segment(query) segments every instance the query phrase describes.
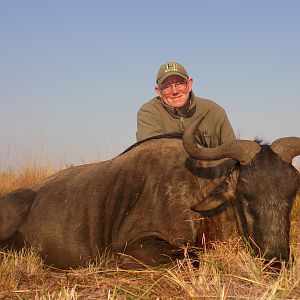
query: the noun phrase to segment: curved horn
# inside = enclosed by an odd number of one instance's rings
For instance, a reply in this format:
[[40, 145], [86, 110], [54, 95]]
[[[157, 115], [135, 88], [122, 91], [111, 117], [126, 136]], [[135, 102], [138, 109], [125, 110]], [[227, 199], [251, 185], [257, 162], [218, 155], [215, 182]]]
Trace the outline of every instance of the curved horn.
[[300, 155], [300, 138], [298, 137], [283, 137], [285, 138], [280, 138], [274, 141], [271, 146], [272, 151], [278, 154], [282, 159], [284, 161], [288, 163], [292, 163], [293, 158], [298, 155]]
[[206, 148], [196, 143], [196, 132], [200, 124], [203, 120], [208, 112], [207, 112], [192, 123], [185, 131], [183, 137], [183, 144], [185, 149], [188, 154], [197, 159], [206, 160], [215, 160], [225, 158], [232, 158], [239, 161], [243, 165], [249, 164], [250, 162], [257, 153], [260, 152], [260, 146], [256, 143], [252, 141], [248, 140], [235, 140], [223, 144], [214, 148]]

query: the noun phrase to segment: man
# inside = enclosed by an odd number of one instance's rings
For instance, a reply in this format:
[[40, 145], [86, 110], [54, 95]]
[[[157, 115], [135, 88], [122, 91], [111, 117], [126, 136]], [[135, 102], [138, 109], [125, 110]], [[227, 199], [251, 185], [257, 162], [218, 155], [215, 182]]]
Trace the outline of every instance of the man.
[[204, 146], [209, 147], [215, 147], [223, 143], [236, 139], [235, 135], [224, 109], [213, 101], [197, 97], [192, 91], [193, 79], [190, 78], [185, 68], [181, 64], [174, 62], [168, 62], [160, 67], [156, 80], [157, 85], [155, 89], [157, 96], [146, 103], [139, 109], [137, 116], [137, 131], [136, 136], [138, 141], [153, 136], [170, 133], [183, 133], [185, 129], [192, 122], [205, 112], [207, 112], [206, 116], [200, 125], [197, 136], [198, 142]]

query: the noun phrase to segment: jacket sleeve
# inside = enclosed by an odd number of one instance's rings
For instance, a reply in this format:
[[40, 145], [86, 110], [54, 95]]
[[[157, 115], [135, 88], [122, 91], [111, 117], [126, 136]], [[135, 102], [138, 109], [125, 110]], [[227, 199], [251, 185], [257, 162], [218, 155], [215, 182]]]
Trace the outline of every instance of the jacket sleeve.
[[212, 104], [210, 108], [211, 112], [211, 118], [209, 119], [210, 125], [212, 129], [212, 137], [210, 145], [210, 147], [216, 147], [224, 143], [229, 142], [236, 139], [236, 137], [232, 127], [225, 111], [221, 106], [213, 102], [211, 102]]
[[220, 136], [221, 144], [231, 141], [236, 139], [236, 137], [232, 127], [225, 111], [223, 111], [223, 122], [221, 123], [220, 130]]
[[137, 141], [140, 141], [146, 138], [159, 135], [163, 133], [162, 129], [162, 125], [157, 115], [155, 115], [153, 111], [150, 110], [146, 107], [142, 106], [138, 112], [137, 115], [137, 128], [136, 137]]

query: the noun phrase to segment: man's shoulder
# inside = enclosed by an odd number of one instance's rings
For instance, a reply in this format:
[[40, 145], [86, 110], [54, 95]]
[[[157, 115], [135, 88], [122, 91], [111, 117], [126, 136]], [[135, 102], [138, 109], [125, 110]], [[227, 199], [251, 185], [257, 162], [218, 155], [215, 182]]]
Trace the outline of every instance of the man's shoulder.
[[162, 107], [160, 99], [157, 97], [155, 97], [151, 99], [145, 103], [140, 107], [139, 111], [147, 110], [160, 109]]
[[195, 95], [193, 95], [193, 99], [195, 103], [195, 104], [200, 105], [198, 104], [203, 105], [204, 105], [208, 107], [217, 106], [221, 106], [217, 104], [214, 100], [200, 97]]
[[201, 110], [205, 109], [209, 109], [219, 111], [224, 111], [223, 107], [221, 106], [213, 100], [200, 97], [194, 95], [193, 97], [193, 101], [195, 105], [201, 107]]

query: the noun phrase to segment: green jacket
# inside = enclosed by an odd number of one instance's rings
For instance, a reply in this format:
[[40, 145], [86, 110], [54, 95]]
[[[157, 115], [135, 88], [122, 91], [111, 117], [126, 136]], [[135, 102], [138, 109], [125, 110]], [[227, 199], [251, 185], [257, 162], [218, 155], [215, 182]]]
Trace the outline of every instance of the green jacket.
[[169, 133], [183, 133], [186, 127], [187, 127], [204, 112], [209, 111], [202, 123], [200, 124], [198, 134], [197, 136], [198, 142], [207, 147], [215, 147], [226, 142], [233, 140], [236, 138], [233, 130], [224, 109], [213, 101], [197, 97], [191, 91], [189, 108], [183, 115], [178, 109], [168, 106], [162, 101], [160, 97], [155, 97], [141, 107], [137, 115], [137, 131], [136, 135], [137, 141], [139, 141], [152, 136]]

